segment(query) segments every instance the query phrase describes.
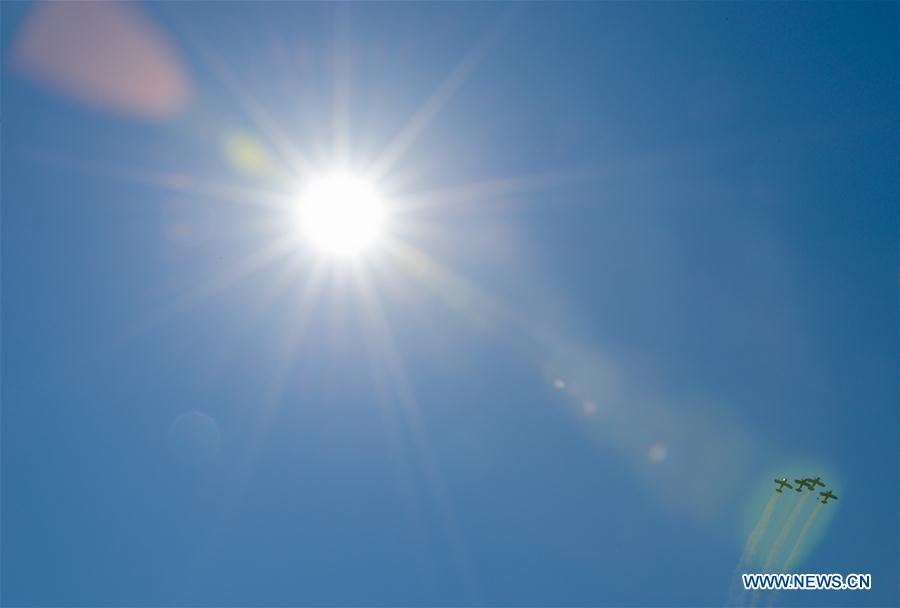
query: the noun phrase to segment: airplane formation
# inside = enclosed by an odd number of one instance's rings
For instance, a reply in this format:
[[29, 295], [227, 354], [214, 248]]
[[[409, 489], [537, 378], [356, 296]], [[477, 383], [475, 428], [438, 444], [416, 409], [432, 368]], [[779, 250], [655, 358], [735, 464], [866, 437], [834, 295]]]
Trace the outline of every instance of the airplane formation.
[[[788, 478], [774, 479], [775, 484], [778, 486], [775, 491], [781, 494], [785, 487], [801, 492], [805, 488], [814, 492], [817, 486], [826, 487], [820, 477], [811, 478], [795, 479], [796, 488], [787, 481]], [[838, 496], [834, 495], [831, 490], [827, 490], [819, 493], [821, 503], [826, 504], [829, 499], [833, 499], [837, 500]]]

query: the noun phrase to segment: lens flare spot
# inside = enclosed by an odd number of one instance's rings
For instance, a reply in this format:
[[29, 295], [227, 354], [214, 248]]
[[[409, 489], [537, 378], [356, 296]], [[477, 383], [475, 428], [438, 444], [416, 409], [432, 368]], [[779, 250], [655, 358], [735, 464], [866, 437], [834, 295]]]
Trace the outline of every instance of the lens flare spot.
[[265, 172], [270, 163], [268, 154], [262, 143], [254, 137], [243, 133], [232, 133], [225, 137], [225, 155], [232, 166], [245, 173], [258, 174]]
[[661, 442], [658, 442], [651, 445], [648, 449], [647, 456], [650, 462], [656, 464], [660, 463], [666, 460], [668, 453], [668, 449], [665, 443]]

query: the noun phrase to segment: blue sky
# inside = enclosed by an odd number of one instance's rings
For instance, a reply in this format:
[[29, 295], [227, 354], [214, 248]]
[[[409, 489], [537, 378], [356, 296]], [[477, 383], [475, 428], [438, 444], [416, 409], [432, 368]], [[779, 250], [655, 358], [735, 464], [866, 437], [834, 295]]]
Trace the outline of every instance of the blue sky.
[[[870, 592], [782, 592], [777, 605], [889, 606], [898, 604], [897, 74], [897, 4], [439, 4], [163, 3], [70, 7], [2, 4], [2, 604], [7, 605], [453, 605], [704, 606], [725, 604], [745, 543], [773, 490], [772, 477], [822, 476], [840, 499], [823, 507], [801, 539], [813, 502], [786, 526], [799, 494], [781, 496], [753, 564], [780, 563], [796, 541], [799, 572], [872, 573]], [[385, 243], [351, 263], [327, 259], [294, 234], [291, 206], [307, 183], [335, 168], [378, 172], [377, 185], [391, 214]]]

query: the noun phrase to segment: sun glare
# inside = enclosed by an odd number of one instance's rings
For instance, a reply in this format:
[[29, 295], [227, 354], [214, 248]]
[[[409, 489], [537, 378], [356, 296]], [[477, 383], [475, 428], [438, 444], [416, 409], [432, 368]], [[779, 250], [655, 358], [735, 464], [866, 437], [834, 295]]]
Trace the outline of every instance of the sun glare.
[[385, 210], [380, 196], [374, 184], [364, 178], [340, 173], [328, 175], [311, 181], [301, 197], [297, 219], [300, 232], [317, 250], [325, 254], [344, 257], [357, 255], [371, 247], [382, 234], [385, 222]]

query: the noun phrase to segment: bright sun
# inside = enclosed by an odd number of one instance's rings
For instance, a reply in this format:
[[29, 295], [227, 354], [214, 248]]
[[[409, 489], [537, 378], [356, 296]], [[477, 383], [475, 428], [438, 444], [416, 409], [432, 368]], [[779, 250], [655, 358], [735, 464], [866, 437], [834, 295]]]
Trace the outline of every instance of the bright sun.
[[385, 222], [385, 210], [380, 196], [374, 184], [364, 178], [341, 173], [336, 173], [312, 180], [302, 194], [297, 218], [302, 235], [320, 252], [337, 256], [354, 256], [371, 247], [382, 234]]

